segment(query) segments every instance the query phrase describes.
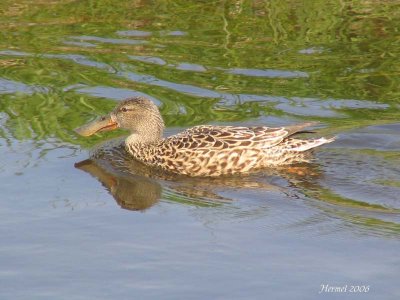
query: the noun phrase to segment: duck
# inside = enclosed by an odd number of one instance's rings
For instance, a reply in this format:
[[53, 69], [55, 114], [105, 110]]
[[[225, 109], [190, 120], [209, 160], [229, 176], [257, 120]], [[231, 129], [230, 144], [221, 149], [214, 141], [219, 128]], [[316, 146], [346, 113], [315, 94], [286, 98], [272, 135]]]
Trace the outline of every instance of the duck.
[[305, 128], [317, 125], [314, 121], [283, 127], [256, 126], [252, 127], [238, 126], [202, 125], [194, 126], [179, 133], [165, 138], [163, 136], [165, 125], [157, 105], [146, 97], [140, 96], [123, 100], [109, 114], [102, 116], [74, 130], [80, 135], [87, 137], [99, 132], [109, 131], [119, 128], [131, 131], [124, 141], [126, 152], [134, 159], [151, 168], [157, 168], [170, 173], [195, 177], [212, 177], [248, 173], [266, 168], [289, 165], [299, 162], [308, 161], [311, 150], [319, 146], [333, 142], [336, 138], [297, 139], [295, 135], [305, 132]]

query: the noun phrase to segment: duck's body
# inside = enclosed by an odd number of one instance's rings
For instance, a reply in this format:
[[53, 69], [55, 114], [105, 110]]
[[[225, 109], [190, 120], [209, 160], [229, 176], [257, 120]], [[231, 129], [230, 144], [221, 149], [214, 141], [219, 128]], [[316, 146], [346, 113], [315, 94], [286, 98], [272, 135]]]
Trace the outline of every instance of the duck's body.
[[137, 160], [148, 166], [160, 168], [173, 173], [194, 176], [217, 176], [229, 174], [245, 173], [272, 166], [283, 165], [306, 160], [309, 150], [334, 140], [322, 138], [311, 140], [302, 140], [293, 138], [292, 135], [315, 123], [306, 123], [293, 126], [276, 128], [264, 127], [215, 126], [209, 125], [196, 126], [180, 133], [166, 138], [162, 138], [162, 133], [164, 126], [162, 119], [157, 107], [148, 99], [139, 97], [123, 101], [111, 114], [78, 129], [78, 133], [86, 136], [98, 131], [103, 131], [119, 127], [130, 129], [132, 133], [125, 141], [126, 150]]
[[[191, 128], [180, 133], [150, 144], [143, 144], [139, 142], [129, 142], [129, 137], [125, 143], [126, 150], [136, 159], [147, 165], [158, 167], [171, 172], [192, 176], [216, 176], [228, 174], [246, 173], [262, 168], [302, 161], [306, 159], [305, 151], [331, 141], [326, 139], [310, 140], [301, 140], [287, 137], [294, 132], [289, 128], [249, 127], [217, 126], [202, 125]], [[304, 124], [295, 127], [297, 131], [311, 124]]]

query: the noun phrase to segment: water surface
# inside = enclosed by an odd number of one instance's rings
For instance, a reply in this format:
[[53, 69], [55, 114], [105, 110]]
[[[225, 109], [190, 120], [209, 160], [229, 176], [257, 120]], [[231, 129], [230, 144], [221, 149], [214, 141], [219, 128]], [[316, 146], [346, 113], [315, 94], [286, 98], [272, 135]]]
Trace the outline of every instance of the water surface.
[[[34, 3], [22, 1], [3, 1], [0, 5], [0, 170], [2, 195], [0, 199], [0, 299], [266, 299], [356, 299], [398, 299], [400, 211], [400, 166], [399, 37], [400, 7], [396, 2], [334, 1], [314, 1], [304, 4], [293, 1], [213, 2], [179, 1], [175, 3], [139, 1], [42, 1]], [[319, 121], [318, 135], [338, 137], [336, 141], [319, 149], [314, 162], [284, 170], [270, 170], [249, 176], [211, 179], [195, 179], [164, 176], [130, 161], [117, 149], [112, 160], [86, 161], [90, 149], [100, 142], [126, 135], [123, 131], [98, 135], [87, 139], [76, 136], [73, 129], [112, 109], [121, 99], [145, 95], [158, 104], [167, 126], [167, 136], [194, 125], [203, 124], [282, 126], [307, 121]], [[371, 286], [368, 293], [319, 293], [322, 284], [333, 286], [356, 285]]]

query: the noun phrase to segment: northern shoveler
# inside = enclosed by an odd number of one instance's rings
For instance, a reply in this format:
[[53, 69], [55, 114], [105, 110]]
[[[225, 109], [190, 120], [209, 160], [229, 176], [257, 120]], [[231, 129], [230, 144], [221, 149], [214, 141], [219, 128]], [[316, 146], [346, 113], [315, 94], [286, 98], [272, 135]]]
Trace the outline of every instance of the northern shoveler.
[[317, 124], [313, 122], [275, 128], [262, 126], [252, 127], [202, 125], [193, 127], [173, 136], [163, 138], [164, 123], [157, 106], [149, 99], [142, 97], [135, 97], [123, 101], [109, 114], [78, 128], [76, 132], [83, 136], [89, 136], [97, 132], [121, 128], [129, 130], [131, 134], [125, 139], [126, 150], [137, 160], [148, 166], [157, 167], [170, 172], [192, 176], [217, 176], [231, 174], [245, 173], [273, 166], [287, 165], [297, 162], [305, 161], [309, 150], [324, 144], [332, 142], [334, 138], [327, 139], [323, 138], [303, 140], [292, 137], [297, 133], [300, 133], [306, 128]]

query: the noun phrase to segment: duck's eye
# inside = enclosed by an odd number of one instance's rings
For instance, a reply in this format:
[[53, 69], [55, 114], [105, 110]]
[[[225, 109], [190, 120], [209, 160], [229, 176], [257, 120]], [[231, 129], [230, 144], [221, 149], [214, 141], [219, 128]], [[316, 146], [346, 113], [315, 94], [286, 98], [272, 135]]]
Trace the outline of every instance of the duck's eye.
[[124, 108], [121, 108], [122, 113], [123, 112], [127, 112], [128, 111], [126, 107], [122, 107]]

